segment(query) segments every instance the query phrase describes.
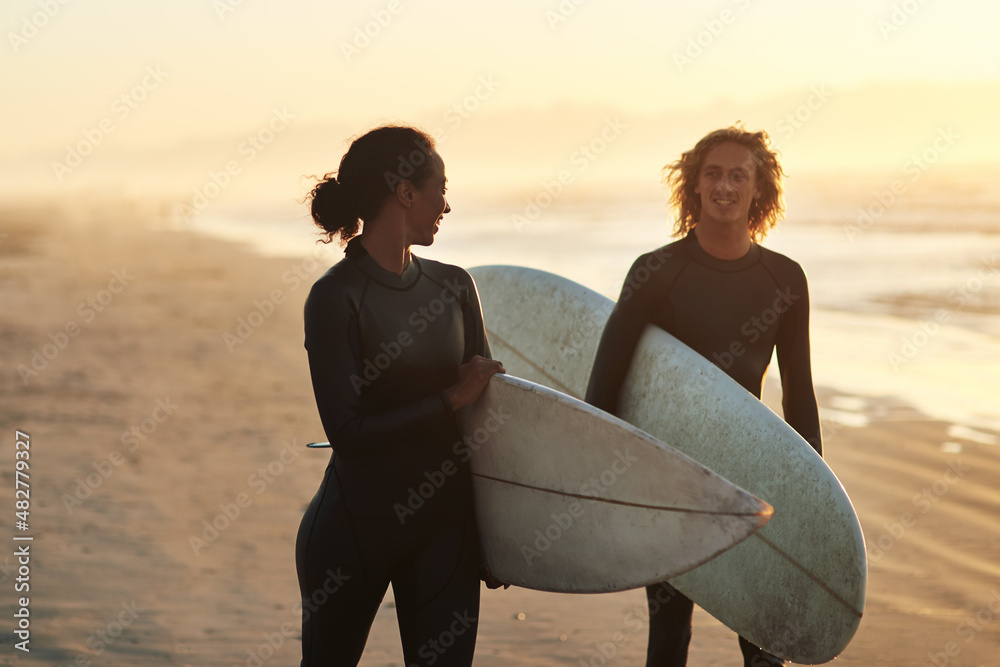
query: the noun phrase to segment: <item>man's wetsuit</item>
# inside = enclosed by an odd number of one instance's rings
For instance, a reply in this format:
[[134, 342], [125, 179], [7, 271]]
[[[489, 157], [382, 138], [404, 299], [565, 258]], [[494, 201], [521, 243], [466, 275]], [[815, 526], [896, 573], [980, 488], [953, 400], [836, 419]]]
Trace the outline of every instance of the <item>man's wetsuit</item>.
[[[782, 381], [784, 419], [822, 454], [820, 424], [811, 375], [808, 322], [809, 304], [806, 278], [800, 266], [789, 258], [754, 244], [745, 256], [736, 260], [720, 260], [703, 251], [693, 231], [684, 238], [638, 258], [629, 271], [619, 299], [604, 330], [589, 383], [586, 401], [614, 415], [618, 412], [618, 398], [638, 340], [647, 323], [656, 324], [718, 366], [759, 399], [764, 377], [775, 347]], [[666, 583], [647, 587], [650, 610], [650, 630], [647, 667], [686, 664], [693, 603]], [[770, 656], [740, 637], [746, 665], [766, 665]]]
[[471, 665], [476, 636], [479, 601], [479, 550], [473, 515], [467, 451], [458, 446], [460, 431], [444, 390], [458, 382], [459, 367], [477, 354], [490, 357], [476, 286], [467, 272], [457, 267], [414, 257], [400, 276], [381, 268], [356, 238], [347, 245], [346, 256], [315, 283], [305, 304], [305, 339], [319, 414], [334, 451], [323, 481], [302, 520], [296, 544], [297, 569], [303, 601], [303, 665], [355, 665], [360, 660], [371, 624], [391, 582], [406, 665]]

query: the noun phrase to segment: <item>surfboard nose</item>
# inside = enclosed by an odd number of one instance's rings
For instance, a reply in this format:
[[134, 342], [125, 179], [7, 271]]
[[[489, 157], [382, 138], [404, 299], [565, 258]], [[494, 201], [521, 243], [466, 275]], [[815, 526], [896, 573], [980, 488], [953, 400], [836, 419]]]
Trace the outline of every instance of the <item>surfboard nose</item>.
[[753, 513], [747, 516], [753, 516], [755, 528], [754, 532], [759, 530], [769, 523], [774, 516], [774, 507], [765, 501], [744, 491], [749, 496], [749, 500], [748, 504], [753, 508]]
[[759, 498], [757, 500], [761, 506], [760, 512], [758, 514], [760, 521], [760, 526], [766, 525], [774, 516], [774, 507]]
[[730, 481], [708, 468], [704, 468], [718, 477], [731, 488], [731, 493], [722, 499], [719, 510], [725, 513], [744, 516], [751, 520], [758, 529], [764, 526], [773, 518], [775, 510], [771, 504]]
[[480, 400], [460, 415], [466, 435], [485, 430], [492, 409], [512, 416], [472, 454], [471, 461], [481, 542], [494, 574], [504, 582], [541, 590], [596, 593], [642, 587], [690, 571], [750, 537], [769, 521], [774, 511], [770, 504], [735, 485], [662, 441], [596, 408], [561, 393], [509, 375], [494, 376]]

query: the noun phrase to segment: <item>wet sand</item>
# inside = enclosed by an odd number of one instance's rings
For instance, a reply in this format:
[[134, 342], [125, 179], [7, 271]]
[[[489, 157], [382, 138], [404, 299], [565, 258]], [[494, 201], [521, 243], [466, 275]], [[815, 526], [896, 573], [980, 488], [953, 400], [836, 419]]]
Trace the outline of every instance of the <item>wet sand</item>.
[[[300, 638], [293, 550], [299, 519], [320, 480], [328, 454], [304, 449], [306, 441], [324, 439], [313, 400], [302, 341], [301, 309], [310, 284], [340, 254], [334, 249], [324, 261], [264, 258], [232, 244], [176, 230], [150, 229], [156, 210], [92, 204], [69, 209], [7, 208], [0, 216], [0, 335], [3, 341], [0, 423], [8, 446], [1, 468], [7, 489], [12, 489], [15, 429], [31, 435], [31, 510], [29, 531], [15, 531], [11, 512], [0, 521], [5, 534], [32, 535], [30, 655], [13, 649], [10, 632], [0, 639], [0, 660], [19, 665], [298, 665]], [[857, 426], [826, 423], [826, 458], [855, 502], [869, 544], [870, 578], [867, 609], [856, 639], [836, 662], [843, 665], [1000, 664], [1000, 457], [997, 435], [929, 419], [891, 397], [856, 396], [825, 391], [819, 378], [821, 404]], [[484, 592], [476, 665], [642, 665], [646, 632], [641, 591], [598, 596], [556, 595], [513, 589]], [[740, 665], [734, 633], [698, 609], [690, 665]], [[403, 665], [390, 595], [382, 605], [363, 665]], [[0, 557], [4, 614], [15, 611], [14, 556], [10, 550]]]

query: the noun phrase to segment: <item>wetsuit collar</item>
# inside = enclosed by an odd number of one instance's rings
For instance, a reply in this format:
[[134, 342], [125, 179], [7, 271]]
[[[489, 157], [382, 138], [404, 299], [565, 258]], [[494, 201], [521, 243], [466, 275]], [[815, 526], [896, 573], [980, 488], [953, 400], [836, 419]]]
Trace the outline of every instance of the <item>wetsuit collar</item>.
[[417, 282], [422, 273], [419, 260], [416, 256], [411, 254], [410, 262], [400, 275], [396, 275], [380, 266], [362, 245], [359, 236], [351, 239], [348, 244], [345, 251], [346, 257], [357, 263], [359, 267], [369, 277], [382, 285], [395, 289], [407, 289]]
[[754, 265], [760, 260], [761, 248], [757, 243], [752, 242], [749, 250], [743, 257], [733, 260], [726, 260], [717, 258], [707, 253], [700, 245], [692, 228], [684, 239], [683, 247], [692, 259], [712, 269], [723, 272], [736, 272], [744, 270]]

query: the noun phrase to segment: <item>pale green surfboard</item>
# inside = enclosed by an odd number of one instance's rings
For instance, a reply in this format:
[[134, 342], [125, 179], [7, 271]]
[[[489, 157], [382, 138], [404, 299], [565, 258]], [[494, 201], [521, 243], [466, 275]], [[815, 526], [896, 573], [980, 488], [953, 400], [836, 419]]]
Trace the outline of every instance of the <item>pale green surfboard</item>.
[[[831, 660], [844, 650], [859, 626], [865, 603], [867, 565], [864, 541], [856, 513], [841, 483], [819, 455], [783, 420], [708, 361], [660, 329], [650, 325], [639, 342], [620, 400], [619, 416], [775, 507], [770, 523], [737, 546], [670, 582], [712, 615], [749, 640], [789, 661], [814, 664]], [[603, 328], [614, 302], [572, 281], [545, 272], [521, 267], [489, 266], [470, 270], [477, 283], [494, 358], [502, 360], [508, 372], [582, 399]]]

